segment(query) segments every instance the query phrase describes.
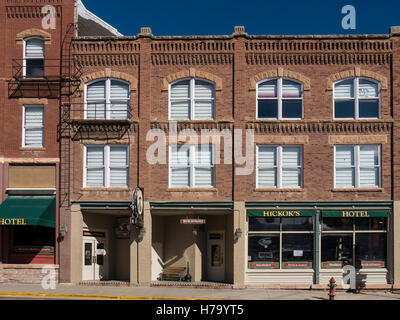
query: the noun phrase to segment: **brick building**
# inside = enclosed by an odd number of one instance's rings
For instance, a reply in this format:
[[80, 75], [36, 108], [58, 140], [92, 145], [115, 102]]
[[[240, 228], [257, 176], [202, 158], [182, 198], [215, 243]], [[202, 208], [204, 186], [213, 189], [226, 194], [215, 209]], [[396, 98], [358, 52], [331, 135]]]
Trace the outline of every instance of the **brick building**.
[[[62, 6], [63, 28], [50, 35], [55, 57], [59, 56], [60, 73], [57, 78], [43, 77], [60, 86], [59, 95], [52, 95], [41, 86], [37, 97], [15, 97], [10, 94], [10, 88], [26, 83], [26, 73], [19, 78], [12, 73], [11, 60], [20, 56], [18, 41], [34, 36], [50, 37], [44, 33], [28, 34], [36, 22], [40, 30], [40, 18], [15, 18], [27, 3], [14, 0], [0, 8], [11, 31], [7, 33], [0, 72], [3, 78], [1, 100], [3, 114], [1, 143], [4, 208], [17, 189], [24, 189], [25, 197], [37, 197], [35, 189], [53, 189], [34, 185], [38, 179], [30, 186], [12, 185], [14, 161], [18, 164], [16, 177], [27, 175], [25, 166], [41, 163], [50, 157], [56, 158], [57, 213], [55, 217], [55, 263], [60, 269], [60, 281], [77, 283], [86, 281], [117, 280], [145, 284], [157, 281], [162, 271], [170, 267], [188, 268], [193, 281], [225, 282], [239, 286], [287, 284], [305, 285], [324, 284], [333, 276], [340, 282], [344, 274], [343, 267], [348, 265], [356, 267], [358, 280], [369, 286], [400, 285], [399, 241], [398, 130], [400, 29], [394, 26], [388, 35], [296, 36], [250, 36], [239, 26], [231, 36], [153, 36], [150, 28], [142, 28], [138, 36], [122, 36], [117, 30], [86, 10], [78, 1], [73, 15], [73, 1], [44, 1], [37, 5], [51, 4]], [[45, 150], [24, 151], [20, 144], [22, 115], [14, 110], [24, 104], [41, 105], [43, 101], [21, 99], [44, 99], [58, 110], [43, 131], [49, 140]], [[132, 194], [137, 186], [144, 190], [144, 210], [137, 226], [130, 225]], [[13, 266], [10, 260], [10, 227], [2, 228], [2, 250], [3, 273]], [[75, 21], [75, 35], [69, 39], [67, 24]], [[10, 114], [14, 122], [3, 120]], [[58, 121], [58, 142], [55, 125]]]

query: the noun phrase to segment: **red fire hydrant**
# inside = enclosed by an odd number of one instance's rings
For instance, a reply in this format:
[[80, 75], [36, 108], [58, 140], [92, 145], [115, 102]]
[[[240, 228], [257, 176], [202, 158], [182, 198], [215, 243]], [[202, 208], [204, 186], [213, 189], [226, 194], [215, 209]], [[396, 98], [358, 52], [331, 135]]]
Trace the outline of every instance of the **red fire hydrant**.
[[329, 282], [329, 300], [335, 300], [335, 298], [336, 294], [335, 289], [337, 286], [336, 282], [334, 278], [331, 278]]

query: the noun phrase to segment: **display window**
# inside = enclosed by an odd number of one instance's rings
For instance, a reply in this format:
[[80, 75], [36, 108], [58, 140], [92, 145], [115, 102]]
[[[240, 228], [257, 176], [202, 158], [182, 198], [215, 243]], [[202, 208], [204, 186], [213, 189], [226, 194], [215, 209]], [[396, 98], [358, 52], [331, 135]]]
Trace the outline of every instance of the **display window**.
[[314, 251], [314, 220], [312, 211], [286, 210], [274, 210], [270, 211], [249, 212], [249, 216], [248, 223], [249, 227], [248, 246], [248, 267], [250, 270], [263, 269], [312, 269], [313, 265]]
[[321, 265], [323, 269], [341, 268], [347, 265], [351, 265], [358, 269], [371, 268], [386, 268], [387, 260], [387, 217], [353, 218], [344, 218], [324, 217], [322, 223], [321, 248]]

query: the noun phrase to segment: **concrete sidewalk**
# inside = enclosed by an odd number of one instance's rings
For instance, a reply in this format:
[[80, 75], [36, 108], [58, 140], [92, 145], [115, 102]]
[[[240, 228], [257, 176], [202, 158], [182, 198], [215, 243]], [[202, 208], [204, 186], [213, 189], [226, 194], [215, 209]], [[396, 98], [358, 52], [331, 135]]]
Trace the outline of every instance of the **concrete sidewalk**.
[[[284, 290], [262, 289], [196, 289], [192, 288], [134, 287], [104, 287], [67, 285], [63, 284], [57, 285], [55, 290], [45, 290], [39, 285], [11, 284], [0, 284], [0, 297], [3, 297], [19, 299], [23, 298], [52, 299], [71, 299], [100, 300], [209, 300], [288, 300], [328, 300], [328, 290], [323, 291], [307, 290]], [[342, 291], [337, 292], [336, 300], [395, 300], [400, 301], [400, 292], [378, 291], [365, 291], [358, 294], [349, 293]]]

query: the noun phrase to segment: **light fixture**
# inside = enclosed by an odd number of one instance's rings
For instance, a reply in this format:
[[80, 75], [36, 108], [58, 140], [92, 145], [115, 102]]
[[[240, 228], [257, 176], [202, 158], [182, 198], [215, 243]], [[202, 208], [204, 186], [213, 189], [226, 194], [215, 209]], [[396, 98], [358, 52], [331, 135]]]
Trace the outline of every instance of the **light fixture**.
[[194, 227], [193, 228], [192, 232], [194, 236], [197, 236], [198, 235], [198, 231], [196, 226]]
[[141, 242], [145, 236], [146, 234], [146, 228], [142, 227], [142, 229], [141, 227], [138, 235], [138, 241]]
[[235, 237], [236, 239], [240, 239], [242, 237], [243, 233], [240, 227], [237, 229], [236, 229], [235, 233]]

